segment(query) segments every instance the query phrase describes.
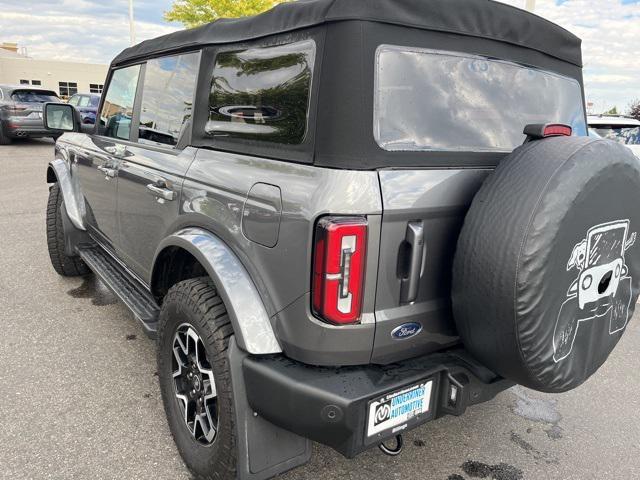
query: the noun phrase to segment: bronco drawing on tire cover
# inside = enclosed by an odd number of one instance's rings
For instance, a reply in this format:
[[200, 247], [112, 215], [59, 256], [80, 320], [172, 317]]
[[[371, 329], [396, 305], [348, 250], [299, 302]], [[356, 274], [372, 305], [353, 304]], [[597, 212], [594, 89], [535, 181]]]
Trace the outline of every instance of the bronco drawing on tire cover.
[[625, 252], [635, 244], [636, 232], [628, 236], [630, 221], [625, 219], [595, 226], [590, 229], [585, 239], [575, 245], [567, 265], [567, 272], [577, 268], [579, 274], [568, 290], [567, 297], [559, 312], [554, 333], [554, 359], [556, 363], [568, 357], [571, 353], [579, 324], [604, 317], [609, 317], [609, 334], [612, 335], [624, 329], [628, 322], [631, 297], [631, 277], [625, 262]]

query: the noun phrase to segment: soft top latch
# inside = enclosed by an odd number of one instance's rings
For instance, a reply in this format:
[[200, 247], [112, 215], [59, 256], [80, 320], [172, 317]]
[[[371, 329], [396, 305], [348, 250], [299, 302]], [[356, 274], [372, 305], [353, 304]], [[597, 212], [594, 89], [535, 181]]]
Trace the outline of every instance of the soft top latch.
[[524, 143], [549, 137], [564, 136], [571, 136], [573, 132], [571, 126], [563, 124], [530, 124], [525, 127], [523, 133], [528, 136]]

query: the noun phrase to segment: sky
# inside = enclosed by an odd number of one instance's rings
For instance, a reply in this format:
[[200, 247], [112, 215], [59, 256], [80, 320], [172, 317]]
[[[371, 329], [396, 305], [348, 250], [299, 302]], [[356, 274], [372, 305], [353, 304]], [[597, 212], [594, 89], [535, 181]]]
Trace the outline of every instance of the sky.
[[[0, 0], [0, 42], [18, 42], [32, 57], [108, 64], [112, 58], [129, 44], [128, 0]], [[593, 103], [595, 112], [603, 111], [615, 106], [623, 112], [633, 100], [640, 99], [640, 55], [637, 50], [640, 43], [640, 0], [537, 0], [536, 13], [562, 26], [583, 39], [584, 71], [587, 101]], [[170, 8], [173, 0], [135, 0], [136, 40], [140, 41], [180, 29], [182, 25], [163, 21], [163, 12]], [[498, 0], [519, 7], [524, 7], [525, 0]]]

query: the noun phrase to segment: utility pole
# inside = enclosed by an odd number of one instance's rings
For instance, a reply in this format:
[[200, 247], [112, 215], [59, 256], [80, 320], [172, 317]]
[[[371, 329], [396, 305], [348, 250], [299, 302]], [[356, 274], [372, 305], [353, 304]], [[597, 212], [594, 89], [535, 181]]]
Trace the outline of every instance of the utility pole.
[[134, 10], [133, 9], [133, 0], [129, 0], [129, 12], [130, 34], [130, 40], [132, 46], [136, 43], [135, 36]]
[[535, 10], [536, 0], [526, 0], [526, 9], [531, 12], [534, 12]]

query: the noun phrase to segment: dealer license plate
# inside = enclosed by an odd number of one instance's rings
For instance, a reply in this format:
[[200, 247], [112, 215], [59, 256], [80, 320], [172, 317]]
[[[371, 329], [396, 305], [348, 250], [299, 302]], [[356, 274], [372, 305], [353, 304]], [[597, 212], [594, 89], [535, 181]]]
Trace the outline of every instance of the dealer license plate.
[[425, 414], [429, 412], [433, 385], [433, 380], [429, 380], [386, 395], [370, 403], [369, 408], [368, 417], [367, 436], [369, 437], [405, 424], [419, 415]]

